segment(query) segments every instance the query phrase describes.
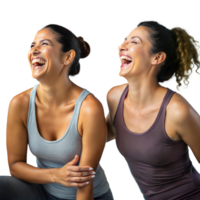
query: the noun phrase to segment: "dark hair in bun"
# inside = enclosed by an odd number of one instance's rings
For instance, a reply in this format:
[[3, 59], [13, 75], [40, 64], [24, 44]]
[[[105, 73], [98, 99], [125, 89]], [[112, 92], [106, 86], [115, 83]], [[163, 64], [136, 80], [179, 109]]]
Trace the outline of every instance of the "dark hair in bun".
[[88, 56], [90, 52], [90, 48], [89, 44], [85, 41], [84, 41], [82, 37], [78, 37], [78, 38], [80, 45], [81, 50], [81, 54], [80, 58], [84, 58]]
[[51, 24], [44, 27], [45, 28], [49, 28], [54, 32], [58, 34], [57, 41], [62, 44], [62, 49], [60, 49], [64, 52], [66, 52], [72, 49], [76, 52], [76, 55], [72, 64], [68, 75], [74, 76], [75, 75], [79, 73], [80, 69], [80, 65], [79, 60], [80, 58], [84, 58], [88, 56], [90, 52], [90, 47], [88, 43], [84, 41], [82, 37], [78, 37], [78, 38], [69, 30], [61, 26], [55, 24]]

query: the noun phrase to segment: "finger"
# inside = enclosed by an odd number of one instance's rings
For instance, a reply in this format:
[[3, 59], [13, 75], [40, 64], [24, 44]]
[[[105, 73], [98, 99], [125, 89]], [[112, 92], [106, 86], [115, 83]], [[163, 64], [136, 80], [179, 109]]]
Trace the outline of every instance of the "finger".
[[69, 166], [67, 165], [71, 166], [69, 165], [74, 165], [75, 159], [74, 157], [74, 159], [67, 163], [66, 165]]
[[80, 170], [83, 171], [92, 171], [94, 169], [91, 167], [81, 167]]
[[68, 178], [68, 181], [74, 183], [81, 183], [86, 182], [92, 179], [94, 179], [95, 175], [91, 175], [93, 176], [85, 177], [74, 177]]
[[75, 177], [85, 177], [94, 175], [97, 173], [94, 171], [90, 171], [92, 172], [72, 172], [72, 176]]
[[66, 167], [66, 169], [70, 171], [79, 172], [80, 171], [80, 167], [78, 166], [70, 166], [72, 165]]
[[67, 170], [77, 172], [86, 172], [93, 171], [93, 168], [92, 168], [88, 166], [81, 167], [79, 166], [73, 166], [69, 165], [68, 167], [67, 165]]

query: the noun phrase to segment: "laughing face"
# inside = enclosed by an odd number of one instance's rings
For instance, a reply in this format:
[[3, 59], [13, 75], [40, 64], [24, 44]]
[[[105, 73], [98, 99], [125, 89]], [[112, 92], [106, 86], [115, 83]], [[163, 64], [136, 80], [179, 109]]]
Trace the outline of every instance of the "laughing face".
[[60, 73], [64, 64], [64, 60], [62, 51], [61, 50], [62, 45], [56, 40], [56, 34], [52, 32], [49, 28], [46, 28], [41, 30], [37, 33], [33, 42], [31, 45], [31, 48], [28, 54], [28, 57], [30, 65], [32, 72], [32, 76], [38, 80], [39, 80], [44, 77], [48, 77], [51, 78], [55, 77], [55, 75]]
[[146, 27], [140, 26], [135, 29], [130, 33], [121, 46], [119, 46], [119, 56], [121, 60], [121, 66], [119, 75], [124, 77], [126, 78], [134, 76], [142, 76], [146, 73], [148, 73], [148, 71], [151, 65], [152, 57], [151, 53], [150, 52], [151, 45], [148, 31], [149, 31]]

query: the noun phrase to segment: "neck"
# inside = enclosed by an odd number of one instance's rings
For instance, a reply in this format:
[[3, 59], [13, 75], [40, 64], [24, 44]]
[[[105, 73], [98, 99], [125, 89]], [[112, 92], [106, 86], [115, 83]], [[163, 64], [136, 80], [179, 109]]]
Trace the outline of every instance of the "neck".
[[65, 77], [59, 77], [55, 80], [56, 79], [49, 79], [49, 81], [40, 81], [40, 84], [38, 88], [38, 95], [39, 101], [49, 107], [55, 107], [59, 106], [64, 103], [65, 104], [69, 104], [73, 102], [74, 101], [73, 97], [71, 93], [73, 86], [75, 86], [76, 85], [72, 82], [71, 81], [68, 76], [65, 75]]
[[159, 94], [160, 89], [161, 87], [158, 83], [156, 78], [149, 77], [137, 78], [139, 77], [135, 78], [127, 79], [129, 84], [129, 91], [127, 97], [127, 99], [132, 106], [138, 110], [142, 109], [156, 100]]

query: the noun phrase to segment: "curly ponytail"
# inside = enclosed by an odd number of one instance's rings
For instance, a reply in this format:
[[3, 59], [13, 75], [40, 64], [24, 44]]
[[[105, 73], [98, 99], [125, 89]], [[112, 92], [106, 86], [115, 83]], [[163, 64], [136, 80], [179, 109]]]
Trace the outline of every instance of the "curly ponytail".
[[183, 79], [184, 82], [187, 86], [189, 82], [188, 81], [189, 75], [191, 74], [193, 66], [195, 65], [197, 66], [197, 70], [196, 71], [200, 68], [200, 63], [198, 59], [198, 53], [196, 47], [198, 42], [194, 40], [194, 38], [187, 33], [184, 29], [178, 28], [173, 28], [171, 30], [174, 35], [176, 43], [176, 48], [177, 66], [177, 70], [175, 71], [175, 75], [178, 86], [181, 86], [181, 80]]
[[180, 28], [174, 28], [170, 30], [158, 23], [153, 21], [149, 21], [145, 22], [141, 22], [138, 26], [144, 26], [149, 28], [153, 31], [149, 31], [152, 46], [151, 49], [151, 53], [154, 54], [161, 52], [166, 52], [166, 58], [163, 65], [158, 73], [157, 78], [158, 82], [163, 82], [170, 79], [175, 74], [177, 84], [178, 82], [178, 87], [182, 85], [181, 82], [183, 79], [184, 84], [188, 86], [188, 78], [192, 71], [192, 69], [196, 64], [197, 68], [196, 73], [200, 66], [200, 62], [198, 59], [198, 53], [196, 47], [198, 42], [194, 40], [194, 38], [188, 35], [186, 31]]

